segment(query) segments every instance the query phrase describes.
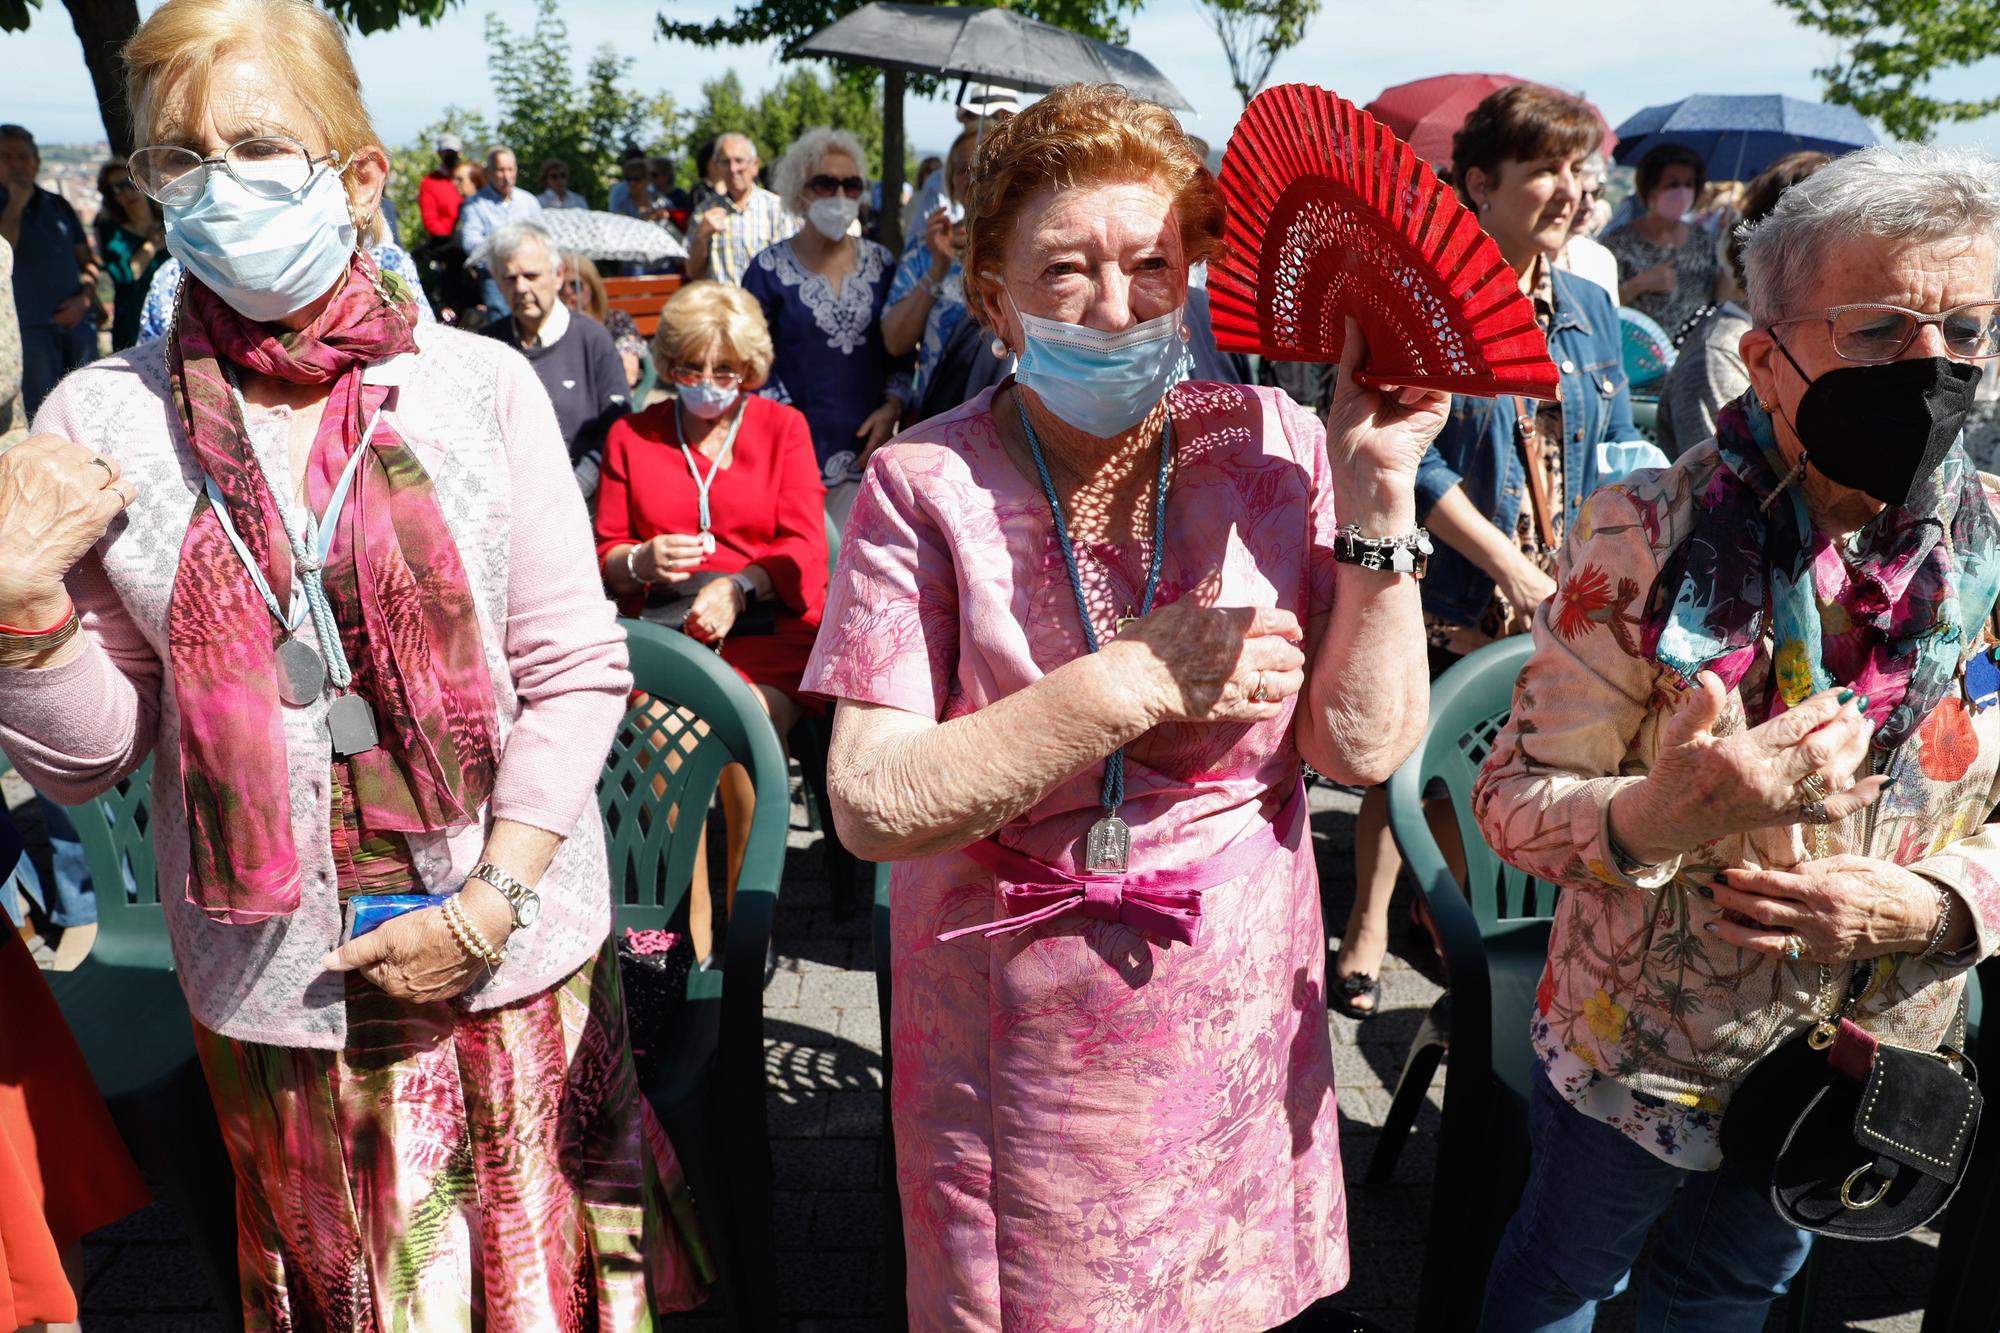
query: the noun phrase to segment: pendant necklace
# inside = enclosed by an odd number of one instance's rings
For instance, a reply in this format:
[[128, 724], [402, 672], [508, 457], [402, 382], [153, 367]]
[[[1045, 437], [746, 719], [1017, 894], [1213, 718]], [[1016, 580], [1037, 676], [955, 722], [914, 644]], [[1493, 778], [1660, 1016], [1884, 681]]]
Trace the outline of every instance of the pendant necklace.
[[[276, 648], [279, 696], [288, 706], [304, 707], [321, 697], [330, 683], [338, 693], [329, 703], [328, 722], [334, 753], [346, 757], [373, 749], [380, 741], [374, 712], [366, 699], [350, 690], [352, 672], [324, 586], [323, 571], [331, 551], [339, 519], [360, 461], [368, 450], [382, 413], [377, 409], [347, 461], [323, 515], [314, 515], [309, 504], [305, 505], [303, 531], [296, 530], [284, 504], [278, 504], [293, 554], [295, 583], [289, 608], [281, 607], [267, 579], [238, 531], [219, 485], [204, 472], [205, 492], [223, 531], [271, 613], [286, 634]], [[313, 623], [317, 649], [299, 632], [308, 617]], [[276, 490], [266, 481], [276, 503]]]
[[[1104, 814], [1087, 832], [1082, 866], [1086, 874], [1124, 874], [1130, 868], [1130, 828], [1119, 815], [1125, 796], [1125, 754], [1122, 746], [1107, 755], [1101, 797]], [[1037, 436], [1030, 421], [1024, 402], [1016, 395], [1020, 419], [1053, 520], [1054, 531], [1080, 617], [1082, 633], [1089, 651], [1095, 653], [1100, 645], [1085, 596], [1069, 531]], [[1119, 619], [1119, 631], [1151, 612], [1163, 569], [1164, 535], [1172, 453], [1172, 418], [1170, 409], [1162, 428], [1153, 529], [1154, 543], [1141, 605], [1136, 615]]]
[[698, 468], [694, 452], [686, 442], [679, 419], [680, 408], [677, 402], [672, 415], [676, 439], [697, 488], [698, 503], [699, 539], [703, 554], [713, 554], [717, 548], [717, 542], [711, 528], [710, 489], [719, 471], [728, 462], [744, 411], [744, 404], [739, 400], [730, 420], [724, 440], [705, 477]]

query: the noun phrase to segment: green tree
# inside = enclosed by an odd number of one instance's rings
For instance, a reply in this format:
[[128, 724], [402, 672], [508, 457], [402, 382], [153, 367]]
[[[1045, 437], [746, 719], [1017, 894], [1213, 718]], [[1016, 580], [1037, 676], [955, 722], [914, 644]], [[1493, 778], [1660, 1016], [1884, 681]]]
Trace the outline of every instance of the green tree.
[[874, 80], [822, 74], [813, 68], [796, 68], [751, 101], [733, 70], [702, 85], [703, 101], [687, 120], [683, 136], [690, 155], [697, 146], [726, 132], [747, 132], [765, 163], [772, 164], [797, 137], [807, 129], [823, 126], [849, 130], [862, 144], [866, 159], [862, 167], [873, 179], [882, 173], [884, 128], [879, 88]]
[[623, 143], [668, 141], [674, 116], [671, 100], [661, 96], [647, 98], [626, 89], [624, 81], [634, 63], [606, 45], [593, 57], [581, 82], [573, 75], [567, 30], [555, 0], [537, 0], [535, 23], [525, 32], [515, 33], [495, 14], [486, 15], [488, 65], [501, 107], [496, 133], [517, 155], [524, 184], [539, 191], [541, 162], [553, 156], [565, 160], [571, 167], [571, 189], [602, 206]]
[[1223, 46], [1233, 84], [1246, 106], [1263, 87], [1279, 55], [1300, 43], [1321, 6], [1319, 0], [1195, 0]]
[[1970, 120], [2000, 111], [2000, 95], [1971, 101], [1933, 98], [1923, 91], [1937, 72], [1972, 64], [2000, 53], [2000, 7], [1992, 0], [1778, 0], [1804, 26], [1834, 38], [1842, 47], [1837, 63], [1817, 69], [1829, 101], [1847, 105], [1878, 121], [1897, 139], [1928, 140], [1940, 124]]
[[[120, 50], [139, 25], [137, 0], [62, 0], [82, 46], [112, 153], [123, 156], [134, 150], [133, 129], [124, 93]], [[460, 0], [321, 0], [321, 5], [346, 26], [368, 33], [392, 29], [405, 19], [414, 19], [426, 27], [437, 21]], [[0, 0], [0, 32], [24, 31], [44, 0]]]

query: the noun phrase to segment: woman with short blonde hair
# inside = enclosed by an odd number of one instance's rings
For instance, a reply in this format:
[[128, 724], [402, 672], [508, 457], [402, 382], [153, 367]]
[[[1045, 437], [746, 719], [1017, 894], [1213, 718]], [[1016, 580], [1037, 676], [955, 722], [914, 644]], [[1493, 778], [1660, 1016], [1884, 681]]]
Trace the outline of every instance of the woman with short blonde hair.
[[1302, 761], [1345, 782], [1379, 782], [1408, 754], [1425, 725], [1424, 637], [1414, 577], [1340, 561], [1336, 533], [1349, 524], [1377, 550], [1415, 551], [1414, 471], [1444, 415], [1444, 395], [1366, 390], [1352, 380], [1364, 341], [1355, 325], [1326, 426], [1273, 390], [1184, 380], [1188, 266], [1216, 248], [1223, 211], [1215, 181], [1168, 112], [1115, 87], [1066, 86], [989, 133], [973, 170], [968, 289], [1020, 371], [876, 452], [854, 507], [805, 688], [838, 700], [828, 779], [842, 838], [860, 856], [891, 863], [893, 1111], [913, 1329], [933, 1333], [1049, 1326], [1143, 1333], [1274, 1329], [1346, 1282], [1349, 1269], [1318, 886], [1299, 775]]
[[622, 636], [596, 582], [584, 510], [549, 400], [526, 362], [494, 341], [418, 321], [414, 296], [362, 250], [389, 172], [338, 25], [306, 0], [165, 0], [128, 43], [136, 182], [164, 209], [167, 245], [187, 268], [172, 334], [68, 377], [36, 419], [42, 433], [0, 455], [0, 493], [23, 498], [0, 515], [0, 626], [0, 653], [0, 742], [41, 791], [77, 804], [153, 762], [151, 807], [161, 901], [202, 1064], [236, 1172], [243, 1320], [250, 1328], [632, 1330], [701, 1300], [705, 1263], [678, 1165], [635, 1081], [610, 930], [610, 891], [594, 786], [631, 685]]
[[770, 332], [758, 304], [741, 288], [718, 282], [696, 282], [680, 290], [663, 309], [652, 344], [655, 363], [664, 378], [671, 367], [681, 364], [700, 365], [709, 356], [739, 368], [745, 376], [743, 387], [755, 390], [768, 380], [775, 356]]

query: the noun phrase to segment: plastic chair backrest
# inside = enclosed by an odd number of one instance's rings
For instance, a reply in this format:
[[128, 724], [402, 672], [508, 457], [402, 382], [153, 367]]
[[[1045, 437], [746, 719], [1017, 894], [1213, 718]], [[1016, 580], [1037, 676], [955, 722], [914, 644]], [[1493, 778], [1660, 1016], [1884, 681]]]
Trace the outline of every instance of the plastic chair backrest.
[[1468, 882], [1464, 887], [1482, 936], [1507, 922], [1553, 917], [1557, 888], [1503, 862], [1488, 845], [1474, 817], [1471, 798], [1474, 782], [1511, 710], [1514, 683], [1533, 651], [1532, 636], [1520, 635], [1481, 648], [1450, 667], [1433, 685], [1429, 726], [1419, 751], [1389, 779], [1389, 803], [1396, 839], [1419, 884], [1436, 884], [1446, 865], [1423, 814], [1423, 791], [1434, 779], [1442, 782], [1450, 798], [1465, 854]]
[[598, 784], [618, 927], [663, 928], [673, 919], [690, 888], [695, 855], [722, 769], [731, 762], [745, 765], [757, 796], [731, 920], [728, 968], [691, 974], [688, 994], [719, 993], [725, 973], [734, 969], [739, 937], [757, 935], [755, 970], [761, 982], [764, 941], [782, 873], [790, 811], [788, 774], [779, 738], [751, 690], [716, 653], [673, 630], [641, 621], [623, 620], [638, 698], [619, 725]]
[[98, 930], [89, 956], [103, 965], [172, 970], [171, 944], [159, 893], [154, 847], [151, 835], [150, 784], [153, 766], [150, 758], [112, 788], [80, 806], [68, 807], [84, 850], [98, 909]]
[[841, 540], [841, 530], [835, 523], [831, 515], [826, 515], [824, 521], [828, 552], [828, 574], [830, 583], [837, 569]]
[[630, 410], [635, 413], [645, 410], [648, 405], [652, 393], [659, 383], [658, 371], [649, 350], [640, 354], [641, 374], [628, 399]]

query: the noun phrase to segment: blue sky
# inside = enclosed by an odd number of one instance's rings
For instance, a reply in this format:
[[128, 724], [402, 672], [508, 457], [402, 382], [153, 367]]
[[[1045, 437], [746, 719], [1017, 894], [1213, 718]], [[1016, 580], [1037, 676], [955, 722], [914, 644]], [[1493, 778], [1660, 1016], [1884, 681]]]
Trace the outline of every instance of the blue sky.
[[[1445, 71], [1498, 70], [1549, 82], [1592, 97], [1614, 124], [1641, 107], [1698, 92], [1781, 92], [1814, 99], [1819, 88], [1810, 70], [1833, 55], [1828, 43], [1798, 28], [1771, 0], [1595, 0], [1396, 0], [1329, 0], [1304, 44], [1281, 59], [1272, 80], [1316, 82], [1362, 103], [1389, 85]], [[438, 25], [354, 39], [357, 62], [378, 125], [392, 144], [404, 144], [451, 102], [492, 110], [484, 66], [483, 15], [494, 11], [516, 28], [532, 22], [532, 0], [466, 0]], [[774, 45], [712, 50], [654, 40], [653, 17], [664, 9], [695, 22], [730, 10], [714, 0], [562, 0], [577, 58], [606, 41], [637, 59], [633, 82], [642, 89], [670, 91], [683, 106], [698, 104], [700, 82], [733, 67], [753, 92], [776, 80], [777, 57]], [[102, 135], [78, 44], [60, 0], [47, 0], [28, 33], [0, 36], [0, 119], [28, 124], [46, 142], [89, 141]], [[1131, 21], [1132, 45], [1155, 62], [1196, 107], [1190, 130], [1221, 145], [1240, 110], [1216, 39], [1191, 0], [1154, 0]], [[948, 102], [910, 99], [910, 136], [919, 150], [941, 150], [955, 129]], [[2000, 85], [2000, 59], [1940, 80], [1937, 95], [1978, 98]], [[2000, 155], [2000, 116], [1942, 131], [1942, 142], [1980, 145]], [[140, 0], [142, 15], [157, 7], [158, 0]]]

